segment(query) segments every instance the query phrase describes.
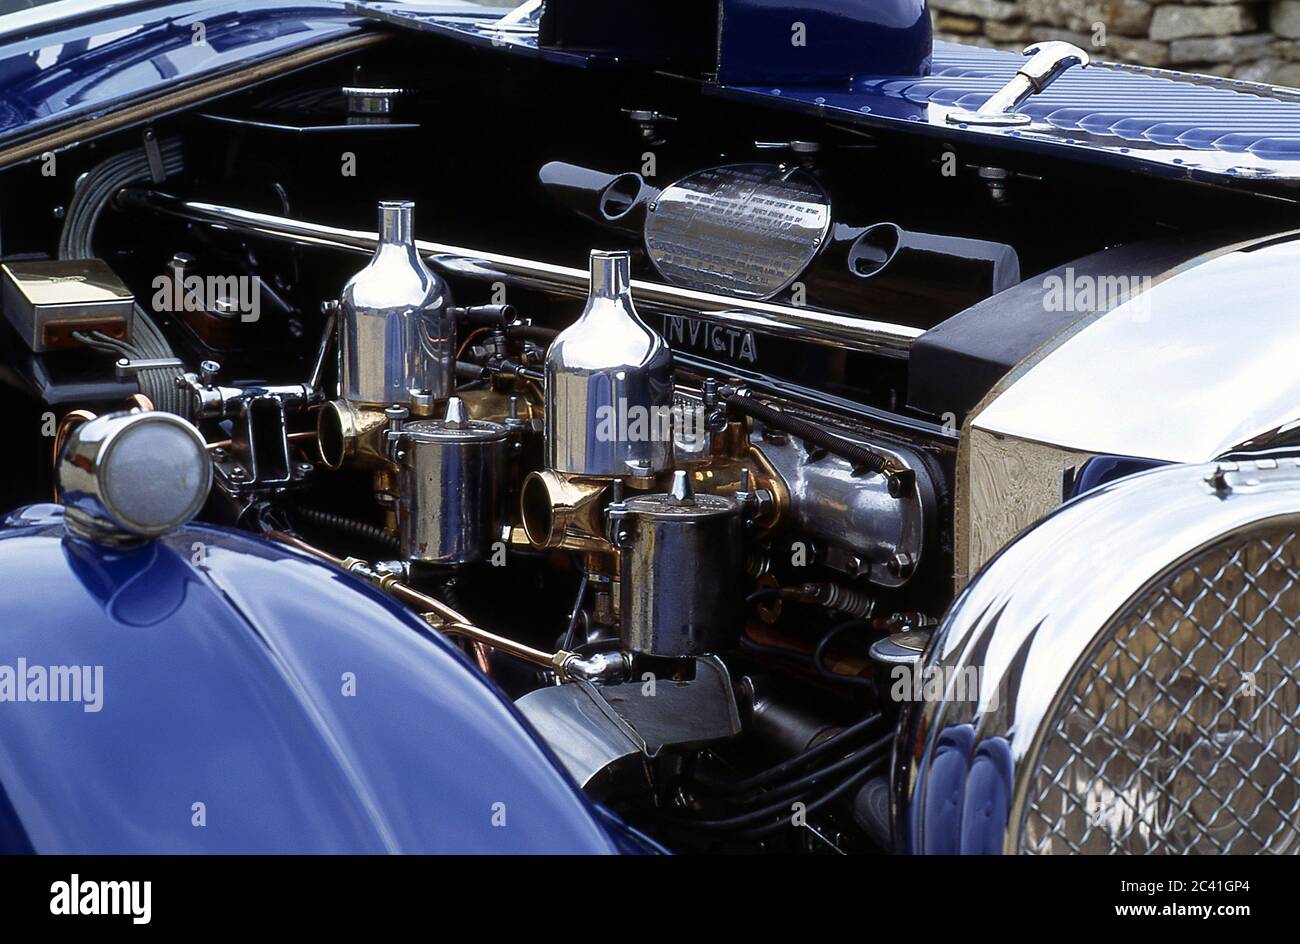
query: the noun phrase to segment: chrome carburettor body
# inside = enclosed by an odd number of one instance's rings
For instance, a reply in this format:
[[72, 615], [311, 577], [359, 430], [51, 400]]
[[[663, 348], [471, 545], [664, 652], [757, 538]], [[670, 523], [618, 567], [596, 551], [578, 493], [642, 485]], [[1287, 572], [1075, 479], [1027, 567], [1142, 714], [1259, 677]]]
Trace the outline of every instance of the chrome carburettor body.
[[676, 471], [670, 492], [637, 496], [610, 506], [608, 515], [611, 538], [621, 551], [621, 641], [626, 651], [666, 657], [698, 656], [731, 650], [739, 642], [741, 586], [744, 570], [741, 507], [734, 499], [721, 495], [695, 494], [685, 471]]
[[445, 418], [409, 421], [390, 434], [400, 463], [398, 517], [402, 559], [416, 564], [457, 565], [478, 561], [488, 554], [501, 513], [499, 486], [505, 461], [507, 431], [502, 424], [468, 418], [463, 400], [456, 397], [449, 398]]

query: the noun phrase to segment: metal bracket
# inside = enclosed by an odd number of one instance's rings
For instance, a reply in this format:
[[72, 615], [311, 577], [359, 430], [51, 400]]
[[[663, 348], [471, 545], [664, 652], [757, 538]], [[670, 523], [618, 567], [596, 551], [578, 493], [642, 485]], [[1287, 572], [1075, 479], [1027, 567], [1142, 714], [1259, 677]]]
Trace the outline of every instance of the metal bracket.
[[118, 380], [127, 380], [140, 371], [158, 369], [184, 368], [185, 364], [183, 360], [174, 357], [166, 358], [154, 358], [134, 359], [123, 357], [117, 360], [115, 364], [115, 372]]
[[742, 728], [730, 675], [718, 656], [706, 656], [696, 659], [694, 680], [657, 679], [654, 690], [646, 691], [643, 682], [633, 681], [610, 685], [593, 685], [580, 678], [559, 686], [540, 688], [520, 698], [516, 705], [541, 734], [579, 785], [588, 787], [602, 771], [624, 758], [635, 756], [654, 759], [665, 747], [702, 744], [737, 736]]
[[153, 127], [146, 127], [142, 135], [143, 143], [152, 182], [156, 185], [164, 183], [167, 175], [159, 143]]
[[1017, 110], [1030, 97], [1043, 91], [1072, 66], [1087, 67], [1091, 61], [1088, 53], [1073, 44], [1059, 41], [1047, 41], [1028, 45], [1022, 54], [1031, 57], [1009, 82], [994, 94], [977, 110], [957, 110], [946, 115], [948, 123], [993, 126], [1016, 126], [1030, 123], [1033, 118]]
[[1294, 489], [1300, 482], [1300, 458], [1290, 456], [1281, 458], [1261, 457], [1251, 460], [1217, 462], [1205, 479], [1206, 483], [1215, 494], [1224, 497], [1239, 493], [1246, 493], [1279, 489]]

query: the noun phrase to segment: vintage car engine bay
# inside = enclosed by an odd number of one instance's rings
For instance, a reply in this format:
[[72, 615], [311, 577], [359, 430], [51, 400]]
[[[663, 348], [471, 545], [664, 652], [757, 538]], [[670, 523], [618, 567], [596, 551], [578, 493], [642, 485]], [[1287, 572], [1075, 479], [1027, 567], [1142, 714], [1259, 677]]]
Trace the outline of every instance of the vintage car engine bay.
[[[107, 460], [106, 415], [168, 414], [152, 431], [156, 451], [206, 449], [211, 483], [198, 520], [254, 534], [340, 569], [396, 600], [454, 643], [507, 696], [587, 795], [672, 851], [901, 851], [895, 745], [906, 736], [895, 668], [921, 673], [922, 655], [960, 590], [1019, 533], [1083, 490], [1085, 458], [1115, 454], [1143, 468], [1218, 456], [1127, 451], [975, 423], [1015, 368], [1171, 273], [1294, 228], [1293, 192], [1274, 179], [1229, 185], [1088, 162], [1066, 152], [1007, 150], [1001, 141], [865, 124], [740, 95], [709, 94], [687, 66], [614, 69], [454, 42], [434, 29], [380, 23], [366, 43], [54, 151], [56, 177], [37, 158], [0, 168], [5, 406], [12, 430], [38, 429], [52, 415], [58, 440], [14, 432], [4, 487], [7, 509], [65, 493], [68, 527], [93, 538], [135, 513], [138, 537], [194, 513], [184, 499], [208, 472], [156, 466], [160, 506], [97, 490], [76, 477]], [[1074, 306], [1071, 281], [1106, 271], [1136, 280], [1111, 300]], [[1009, 436], [1042, 450], [1020, 464], [1002, 453]], [[1064, 305], [1043, 303], [1053, 278], [1067, 286]], [[1069, 429], [1071, 403], [1051, 423]]]

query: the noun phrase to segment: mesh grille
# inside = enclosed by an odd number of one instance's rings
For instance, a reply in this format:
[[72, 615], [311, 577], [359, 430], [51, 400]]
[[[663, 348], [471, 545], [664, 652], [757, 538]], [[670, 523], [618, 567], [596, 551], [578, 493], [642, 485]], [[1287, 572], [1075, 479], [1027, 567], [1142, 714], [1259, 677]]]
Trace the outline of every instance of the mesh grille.
[[1223, 854], [1300, 852], [1300, 683], [1300, 539], [1294, 524], [1234, 536], [1188, 560], [1121, 614], [1099, 638], [1056, 711], [1028, 786], [1020, 846], [1026, 853], [1114, 853]]

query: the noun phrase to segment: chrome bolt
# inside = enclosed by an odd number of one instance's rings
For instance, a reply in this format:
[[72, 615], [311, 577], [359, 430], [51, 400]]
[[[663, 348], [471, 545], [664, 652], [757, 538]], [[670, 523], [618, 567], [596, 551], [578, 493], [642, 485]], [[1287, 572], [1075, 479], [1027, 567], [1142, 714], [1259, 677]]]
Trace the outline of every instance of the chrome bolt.
[[900, 552], [893, 555], [888, 563], [888, 569], [891, 574], [896, 577], [904, 577], [910, 575], [915, 565], [915, 559], [910, 553]]

